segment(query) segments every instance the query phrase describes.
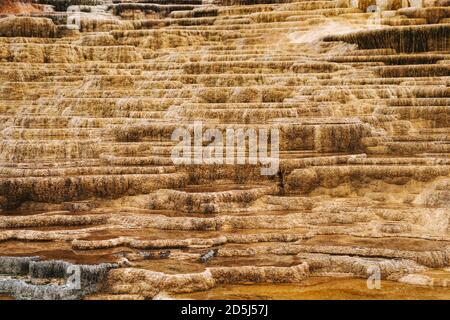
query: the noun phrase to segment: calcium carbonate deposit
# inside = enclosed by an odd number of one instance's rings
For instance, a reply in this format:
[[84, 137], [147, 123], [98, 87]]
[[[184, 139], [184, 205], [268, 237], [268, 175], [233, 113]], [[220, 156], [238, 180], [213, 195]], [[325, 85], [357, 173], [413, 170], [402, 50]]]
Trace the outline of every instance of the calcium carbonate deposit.
[[265, 298], [269, 299], [388, 298], [450, 299], [450, 0], [1, 0], [0, 11], [0, 297], [19, 299], [58, 299]]

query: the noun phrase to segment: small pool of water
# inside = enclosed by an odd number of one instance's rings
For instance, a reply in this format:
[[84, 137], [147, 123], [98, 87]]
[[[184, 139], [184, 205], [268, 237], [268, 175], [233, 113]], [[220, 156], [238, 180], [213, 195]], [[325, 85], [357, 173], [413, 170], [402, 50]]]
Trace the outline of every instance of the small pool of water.
[[240, 299], [245, 300], [256, 299], [269, 300], [267, 299], [280, 300], [311, 300], [315, 299], [322, 300], [340, 300], [375, 299], [379, 300], [386, 299], [392, 300], [397, 299], [417, 300], [418, 299], [450, 299], [450, 292], [449, 288], [435, 287], [415, 286], [392, 281], [382, 280], [380, 289], [369, 289], [365, 279], [345, 278], [311, 277], [303, 282], [296, 284], [253, 284], [231, 285], [219, 286], [208, 291], [173, 295], [178, 299], [196, 299], [200, 300], [217, 299], [223, 300]]

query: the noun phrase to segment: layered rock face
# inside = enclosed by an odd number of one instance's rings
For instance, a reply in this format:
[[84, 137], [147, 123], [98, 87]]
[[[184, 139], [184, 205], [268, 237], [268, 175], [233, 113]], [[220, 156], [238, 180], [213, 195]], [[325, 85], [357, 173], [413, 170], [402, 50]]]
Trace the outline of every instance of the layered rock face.
[[0, 14], [20, 14], [36, 12], [40, 12], [44, 10], [45, 10], [45, 6], [39, 5], [40, 4], [35, 4], [30, 0], [3, 0], [0, 4]]
[[[170, 296], [246, 283], [302, 283], [310, 277], [378, 277], [385, 281], [445, 287], [447, 282], [429, 275], [440, 271], [450, 279], [450, 12], [448, 0], [415, 1], [169, 0], [104, 1], [96, 0], [38, 0], [31, 5], [39, 12], [0, 17], [0, 293], [23, 299], [69, 299], [86, 297], [148, 299]], [[172, 153], [177, 142], [171, 136], [179, 128], [195, 136], [195, 123], [201, 122], [203, 136], [209, 130], [277, 130], [279, 134], [279, 165], [274, 175], [261, 175], [262, 164], [248, 160], [243, 163], [174, 163]], [[64, 284], [77, 276], [82, 288]]]

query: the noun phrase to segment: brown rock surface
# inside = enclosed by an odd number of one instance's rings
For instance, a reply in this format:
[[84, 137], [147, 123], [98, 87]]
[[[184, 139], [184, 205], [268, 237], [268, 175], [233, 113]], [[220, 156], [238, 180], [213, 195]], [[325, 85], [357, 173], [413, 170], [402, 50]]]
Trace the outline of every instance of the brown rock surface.
[[[450, 265], [450, 26], [448, 1], [425, 1], [422, 8], [403, 7], [402, 1], [383, 1], [379, 12], [365, 12], [375, 1], [297, 1], [293, 0], [161, 1], [39, 0], [37, 4], [2, 1], [0, 15], [0, 297], [39, 298], [134, 299], [158, 299], [170, 297], [227, 297], [226, 289], [248, 299], [260, 295], [262, 283], [285, 296], [290, 282], [306, 289], [289, 297], [320, 297], [306, 288], [312, 281], [324, 292], [322, 281], [341, 282], [342, 297], [349, 297], [347, 285], [357, 284], [360, 297], [375, 297], [361, 289], [361, 282], [377, 272], [386, 285], [414, 293], [414, 298], [431, 297], [425, 287], [435, 284], [441, 288], [436, 297], [449, 299], [450, 295], [443, 289]], [[278, 129], [280, 138], [279, 167], [274, 176], [261, 175], [261, 166], [252, 163], [226, 164], [175, 164], [170, 157], [175, 146], [171, 133], [181, 127], [191, 134], [195, 133], [194, 121], [202, 121], [203, 129], [246, 130]], [[83, 265], [91, 290], [72, 291], [62, 288], [68, 274], [63, 268]]]

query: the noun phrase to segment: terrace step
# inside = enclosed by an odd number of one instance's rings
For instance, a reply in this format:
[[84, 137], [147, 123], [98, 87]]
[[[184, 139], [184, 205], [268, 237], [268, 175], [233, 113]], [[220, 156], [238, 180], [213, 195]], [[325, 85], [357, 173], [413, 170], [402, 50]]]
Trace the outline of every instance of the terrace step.
[[[398, 1], [376, 1], [381, 12], [370, 12], [371, 1], [226, 0], [214, 1], [187, 0], [36, 0], [24, 6], [32, 13], [4, 14], [0, 5], [0, 246], [0, 293], [19, 298], [152, 298], [195, 291], [196, 298], [223, 291], [223, 286], [245, 283], [246, 299], [261, 293], [255, 283], [294, 283], [299, 288], [315, 279], [345, 275], [365, 280], [372, 267], [380, 268], [381, 278], [391, 285], [450, 267], [450, 232], [448, 226], [450, 195], [450, 69], [448, 1], [425, 1], [423, 8], [402, 8]], [[180, 142], [172, 134], [182, 132], [192, 148], [182, 152], [190, 160], [199, 155], [193, 140], [200, 122], [202, 127], [201, 160], [174, 164], [172, 152]], [[81, 265], [89, 278], [87, 291], [69, 291], [64, 284], [67, 275], [63, 268]], [[279, 133], [279, 147], [256, 155], [249, 149], [252, 132], [261, 145], [263, 130]], [[228, 131], [244, 133], [245, 149], [219, 155]], [[212, 144], [207, 129], [215, 129], [218, 162], [208, 162], [204, 149]], [[79, 21], [70, 21], [69, 4], [80, 10]], [[275, 170], [272, 175], [262, 174], [269, 166]], [[409, 285], [407, 292], [416, 292], [416, 286]], [[448, 298], [447, 290], [440, 297]]]

